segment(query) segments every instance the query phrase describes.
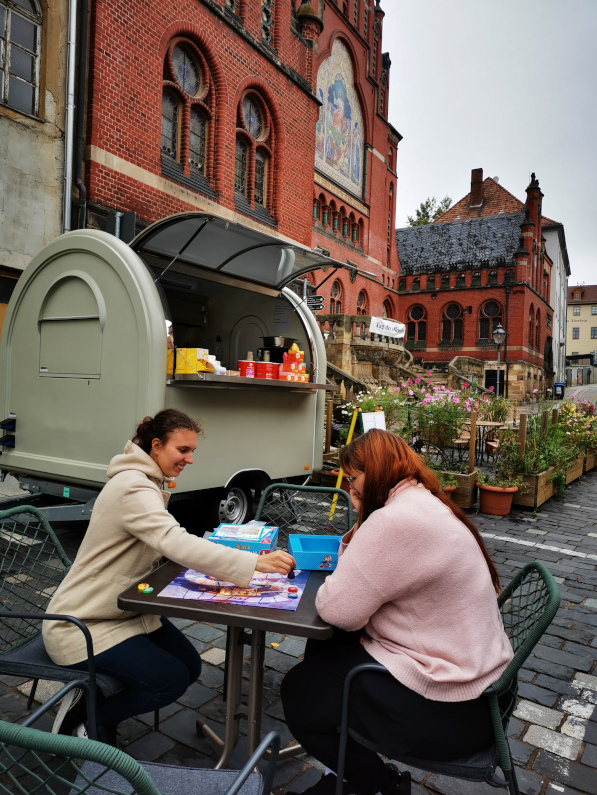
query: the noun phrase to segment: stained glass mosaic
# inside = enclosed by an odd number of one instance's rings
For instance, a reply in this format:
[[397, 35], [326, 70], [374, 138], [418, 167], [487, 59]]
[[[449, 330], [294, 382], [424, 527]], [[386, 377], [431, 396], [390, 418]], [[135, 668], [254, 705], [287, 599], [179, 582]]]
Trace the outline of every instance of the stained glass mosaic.
[[172, 63], [175, 78], [178, 84], [189, 96], [194, 97], [198, 93], [200, 85], [200, 73], [197, 65], [188, 51], [182, 47], [176, 45], [172, 52]]
[[263, 130], [263, 126], [262, 113], [255, 100], [248, 96], [244, 98], [242, 108], [244, 122], [247, 130], [252, 137], [257, 140], [261, 137]]
[[333, 44], [331, 55], [321, 65], [318, 72], [317, 94], [322, 104], [316, 126], [316, 140], [315, 163], [316, 168], [355, 195], [362, 195], [363, 175], [363, 153], [364, 149], [362, 112], [354, 87], [354, 74], [349, 52], [344, 44], [337, 40]]

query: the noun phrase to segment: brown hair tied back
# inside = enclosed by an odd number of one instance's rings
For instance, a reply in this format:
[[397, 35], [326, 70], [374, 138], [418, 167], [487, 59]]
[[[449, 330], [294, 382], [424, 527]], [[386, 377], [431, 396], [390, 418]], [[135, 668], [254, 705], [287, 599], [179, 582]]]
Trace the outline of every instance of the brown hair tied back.
[[498, 594], [500, 590], [499, 573], [491, 560], [477, 528], [464, 512], [442, 491], [438, 477], [424, 463], [421, 457], [411, 449], [405, 441], [394, 433], [373, 428], [340, 450], [339, 461], [341, 468], [352, 474], [364, 472], [366, 476], [362, 496], [358, 525], [362, 524], [374, 511], [384, 506], [392, 488], [405, 479], [412, 479], [421, 484], [445, 504], [460, 521], [470, 530], [479, 546], [488, 566], [493, 584]]
[[202, 427], [200, 423], [179, 410], [173, 409], [164, 409], [156, 414], [155, 417], [146, 416], [138, 426], [132, 441], [140, 447], [148, 454], [150, 453], [153, 439], [158, 439], [163, 446], [175, 430], [189, 430], [198, 433], [202, 433]]

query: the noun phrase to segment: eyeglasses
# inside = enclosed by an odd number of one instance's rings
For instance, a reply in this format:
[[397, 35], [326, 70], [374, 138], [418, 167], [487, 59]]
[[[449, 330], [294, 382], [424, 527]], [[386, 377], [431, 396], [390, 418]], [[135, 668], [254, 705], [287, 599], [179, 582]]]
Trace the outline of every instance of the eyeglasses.
[[353, 486], [352, 485], [355, 479], [355, 476], [349, 475], [351, 476], [347, 476], [346, 478], [348, 482], [349, 486]]

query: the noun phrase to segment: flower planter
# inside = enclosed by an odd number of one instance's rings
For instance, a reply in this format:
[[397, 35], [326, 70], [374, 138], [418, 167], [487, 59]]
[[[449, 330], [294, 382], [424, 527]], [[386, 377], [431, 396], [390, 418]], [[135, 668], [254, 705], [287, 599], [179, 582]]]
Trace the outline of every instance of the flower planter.
[[535, 508], [542, 504], [554, 495], [555, 491], [555, 486], [553, 482], [549, 480], [556, 471], [555, 467], [551, 467], [547, 470], [538, 474], [531, 474], [517, 473], [527, 485], [528, 489], [514, 493], [513, 500], [513, 504]]
[[446, 495], [452, 499], [453, 499], [453, 494], [456, 489], [456, 485], [448, 485], [443, 487], [443, 491]]
[[589, 449], [585, 451], [584, 466], [584, 472], [587, 472], [594, 468], [597, 464], [597, 449]]
[[476, 483], [477, 479], [477, 471], [465, 474], [459, 473], [449, 473], [457, 480], [456, 488], [452, 493], [451, 498], [458, 506], [465, 508], [470, 508], [476, 503], [477, 497]]
[[510, 514], [513, 496], [518, 491], [518, 487], [497, 487], [478, 483], [480, 491], [480, 510], [482, 513], [499, 516], [504, 516]]
[[580, 477], [583, 473], [584, 459], [584, 455], [579, 455], [575, 463], [567, 470], [566, 475], [566, 483], [567, 485]]

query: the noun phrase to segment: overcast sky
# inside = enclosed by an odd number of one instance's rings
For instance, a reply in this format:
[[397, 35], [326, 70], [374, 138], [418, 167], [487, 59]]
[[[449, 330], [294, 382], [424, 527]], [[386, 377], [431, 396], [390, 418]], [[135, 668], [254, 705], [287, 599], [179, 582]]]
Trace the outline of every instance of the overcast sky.
[[533, 170], [544, 194], [543, 215], [564, 224], [572, 274], [568, 284], [597, 282], [597, 0], [382, 0], [384, 18], [383, 51], [389, 51], [392, 62], [389, 113], [389, 120], [404, 137], [398, 148], [397, 227], [407, 225], [407, 219], [427, 196], [443, 197], [447, 194], [456, 202], [469, 192], [471, 168], [483, 168], [485, 178], [498, 176], [501, 184], [523, 202]]

